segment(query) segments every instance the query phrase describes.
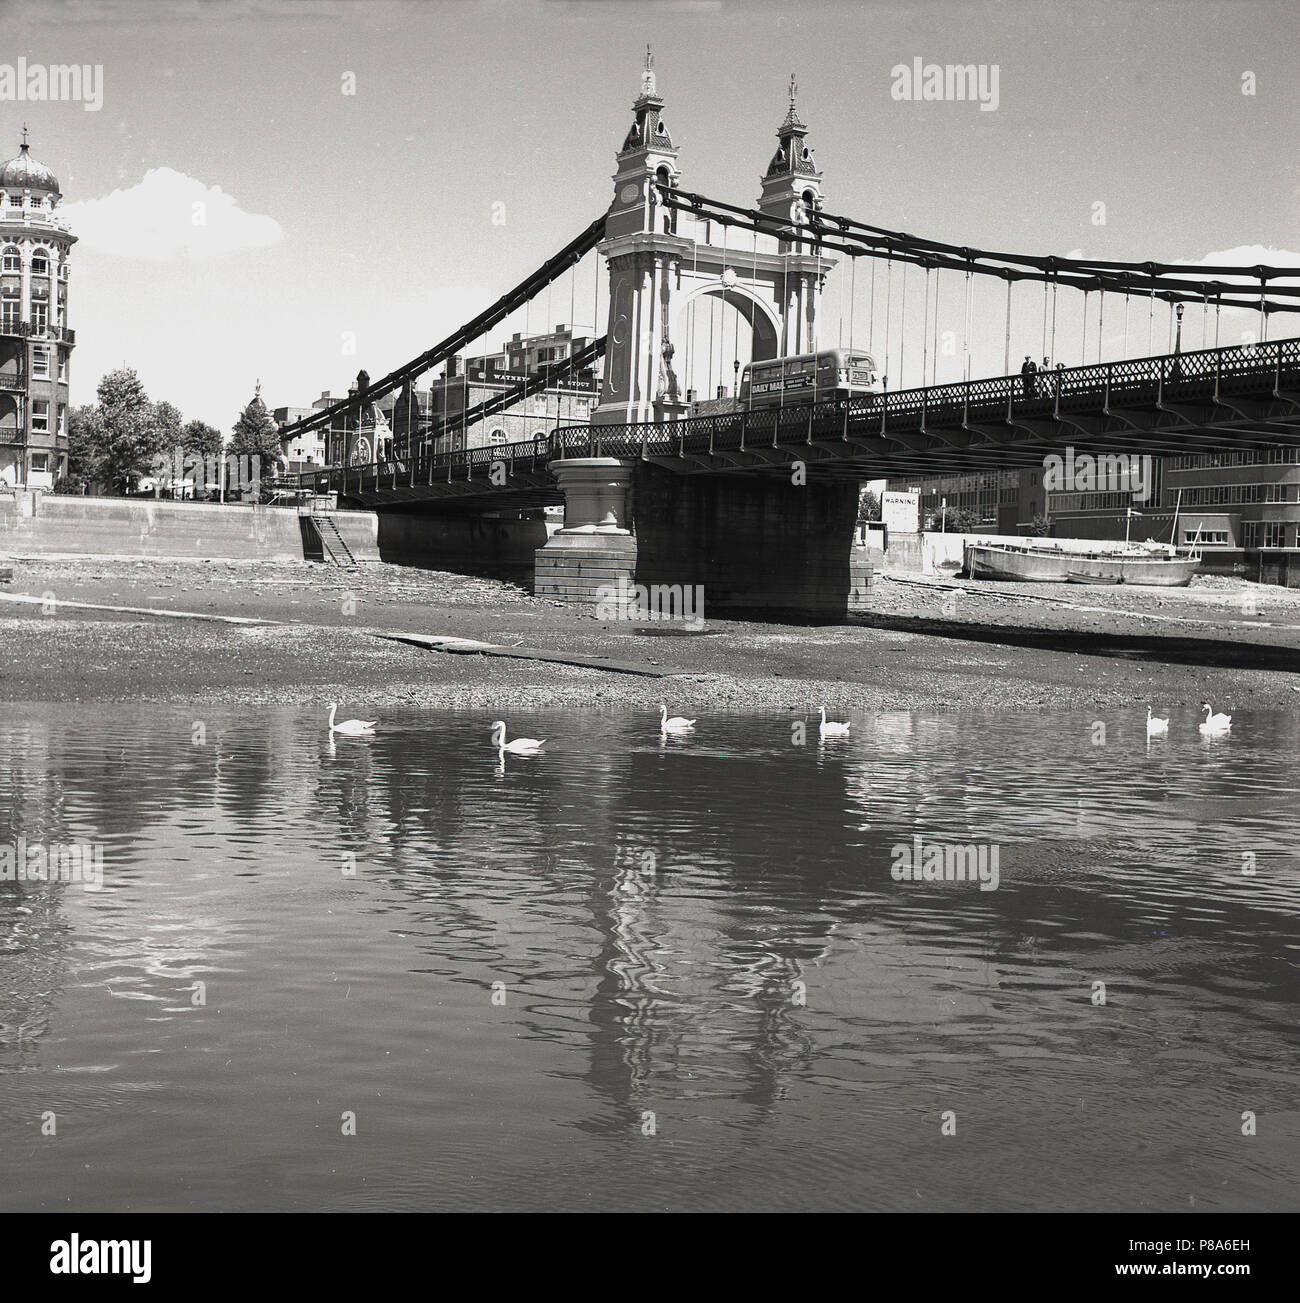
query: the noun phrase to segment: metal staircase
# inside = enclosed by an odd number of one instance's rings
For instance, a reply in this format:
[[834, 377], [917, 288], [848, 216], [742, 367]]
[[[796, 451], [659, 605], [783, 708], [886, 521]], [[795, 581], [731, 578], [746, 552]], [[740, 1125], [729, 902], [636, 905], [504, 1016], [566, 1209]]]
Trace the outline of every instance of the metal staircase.
[[353, 567], [357, 565], [356, 558], [349, 548], [331, 515], [313, 516], [322, 543], [323, 559], [335, 565]]
[[317, 554], [323, 563], [354, 569], [358, 563], [337, 525], [319, 498], [299, 508], [299, 518], [303, 536], [304, 555], [309, 559], [316, 559]]

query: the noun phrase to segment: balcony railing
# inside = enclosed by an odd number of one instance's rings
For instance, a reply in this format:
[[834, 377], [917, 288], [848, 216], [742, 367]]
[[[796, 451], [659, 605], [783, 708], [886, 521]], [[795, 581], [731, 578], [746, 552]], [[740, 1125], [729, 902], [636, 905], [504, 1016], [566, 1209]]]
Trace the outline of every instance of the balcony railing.
[[53, 326], [49, 324], [38, 326], [29, 321], [0, 320], [0, 336], [23, 338], [51, 339], [71, 345], [75, 345], [75, 331], [69, 328]]
[[19, 391], [25, 390], [27, 386], [27, 373], [24, 371], [16, 373], [0, 373], [0, 389], [4, 390]]
[[61, 216], [50, 210], [32, 210], [6, 207], [0, 210], [0, 222], [13, 224], [34, 225], [53, 228], [62, 231], [69, 231], [69, 223]]

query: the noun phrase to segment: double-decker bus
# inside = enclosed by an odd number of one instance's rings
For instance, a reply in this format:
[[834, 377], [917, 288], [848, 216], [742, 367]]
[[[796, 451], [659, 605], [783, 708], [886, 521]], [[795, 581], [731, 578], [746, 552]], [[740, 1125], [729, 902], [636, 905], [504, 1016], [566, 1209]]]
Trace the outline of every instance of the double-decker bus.
[[745, 367], [742, 375], [739, 399], [744, 407], [763, 408], [840, 401], [860, 395], [879, 392], [880, 384], [875, 359], [865, 352], [834, 348], [812, 353], [753, 362]]

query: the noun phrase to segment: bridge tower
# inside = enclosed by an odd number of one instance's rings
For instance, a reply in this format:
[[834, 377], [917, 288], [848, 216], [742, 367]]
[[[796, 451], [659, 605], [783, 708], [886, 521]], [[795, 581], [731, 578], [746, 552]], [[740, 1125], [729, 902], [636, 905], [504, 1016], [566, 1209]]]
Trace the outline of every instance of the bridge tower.
[[[793, 225], [728, 246], [727, 232], [715, 224], [661, 204], [656, 185], [679, 186], [678, 150], [663, 119], [652, 59], [648, 49], [641, 91], [633, 106], [634, 120], [617, 158], [614, 200], [607, 219], [606, 238], [598, 247], [609, 263], [609, 310], [605, 375], [600, 403], [593, 415], [593, 424], [660, 422], [676, 419], [687, 411], [683, 383], [674, 364], [691, 303], [712, 297], [732, 306], [752, 329], [751, 357], [761, 359], [813, 351], [817, 346], [818, 311], [825, 280], [837, 261], [799, 237]], [[791, 77], [789, 107], [777, 133], [778, 147], [761, 181], [760, 211], [782, 223], [802, 222], [823, 204], [822, 177], [806, 139], [809, 130], [796, 111], [796, 81]]]
[[[779, 269], [780, 316], [784, 325], [781, 353], [784, 357], [817, 349], [818, 310], [826, 275], [835, 262], [819, 255], [795, 235], [795, 223], [807, 223], [808, 215], [823, 209], [822, 174], [818, 171], [811, 147], [806, 142], [808, 128], [799, 117], [796, 105], [797, 82], [793, 74], [790, 79], [788, 112], [777, 132], [778, 146], [763, 178], [759, 210], [765, 215], [792, 225], [785, 235], [776, 238], [777, 254], [784, 264]], [[771, 267], [773, 290], [777, 290], [777, 266]]]
[[[678, 150], [663, 119], [652, 59], [648, 49], [640, 93], [633, 106], [634, 121], [617, 156], [614, 197], [599, 250], [608, 261], [609, 312], [602, 397], [591, 418], [596, 427], [671, 422], [687, 414], [688, 403], [674, 358], [683, 357], [691, 305], [710, 297], [730, 305], [752, 327], [751, 357], [761, 359], [815, 351], [823, 284], [836, 261], [801, 235], [796, 225], [822, 205], [821, 177], [795, 104], [796, 84], [791, 78], [789, 108], [777, 132], [778, 147], [761, 182], [760, 211], [774, 219], [771, 230], [740, 240], [731, 228], [662, 203], [660, 189], [679, 185]], [[634, 585], [691, 585], [717, 611], [766, 609], [841, 615], [862, 587], [850, 565], [858, 489], [852, 482], [801, 483], [726, 474], [690, 478], [667, 466], [609, 456], [555, 459], [551, 464], [565, 498], [565, 523], [535, 555], [535, 593], [569, 602], [604, 605], [606, 612], [636, 602]], [[637, 503], [634, 523], [626, 505], [631, 491]]]
[[655, 184], [678, 184], [677, 151], [661, 113], [665, 102], [658, 94], [652, 54], [648, 46], [640, 94], [633, 104], [634, 120], [617, 156], [614, 199], [607, 218], [606, 237], [598, 247], [607, 260], [609, 276], [608, 342], [602, 396], [592, 421], [601, 424], [661, 421], [680, 414], [685, 406], [673, 366], [674, 351], [670, 335], [671, 283], [692, 243], [675, 235], [675, 213], [659, 204]]

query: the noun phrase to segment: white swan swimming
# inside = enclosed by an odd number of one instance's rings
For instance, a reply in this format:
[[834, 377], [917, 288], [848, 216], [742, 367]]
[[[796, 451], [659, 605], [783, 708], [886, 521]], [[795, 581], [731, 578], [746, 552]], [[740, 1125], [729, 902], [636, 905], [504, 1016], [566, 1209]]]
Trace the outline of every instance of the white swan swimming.
[[347, 720], [338, 724], [334, 723], [338, 703], [330, 702], [328, 721], [330, 734], [337, 733], [351, 736], [371, 734], [377, 721], [364, 721], [356, 719]]
[[824, 703], [821, 709], [821, 719], [819, 734], [821, 738], [834, 737], [845, 737], [849, 736], [851, 726], [850, 722], [828, 722], [826, 718], [826, 709]]
[[1147, 710], [1147, 736], [1167, 735], [1169, 728], [1169, 718], [1154, 718], [1148, 705]]
[[1202, 735], [1218, 735], [1227, 733], [1231, 731], [1232, 716], [1221, 713], [1212, 713], [1212, 706], [1207, 702], [1202, 704], [1202, 708], [1206, 713], [1206, 719], [1198, 725], [1199, 731]]
[[504, 721], [495, 721], [492, 726], [492, 741], [502, 755], [506, 753], [526, 755], [536, 754], [544, 744], [547, 739], [517, 738], [509, 743], [505, 741], [506, 731], [506, 725]]
[[670, 718], [667, 713], [667, 706], [661, 702], [661, 734], [680, 734], [693, 731], [696, 721], [695, 719], [688, 719], [679, 716]]

